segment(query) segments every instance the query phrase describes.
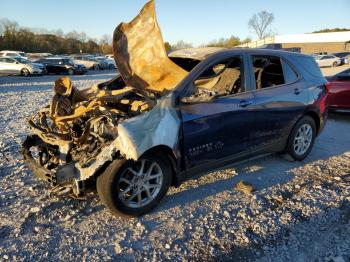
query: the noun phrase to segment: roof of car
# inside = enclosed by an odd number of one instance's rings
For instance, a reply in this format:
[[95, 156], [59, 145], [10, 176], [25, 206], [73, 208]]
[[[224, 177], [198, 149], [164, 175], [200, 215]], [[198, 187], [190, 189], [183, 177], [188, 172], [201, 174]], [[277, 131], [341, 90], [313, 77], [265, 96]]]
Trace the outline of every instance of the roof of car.
[[189, 58], [197, 60], [203, 60], [213, 54], [223, 50], [227, 50], [227, 48], [213, 47], [204, 47], [202, 48], [190, 48], [177, 50], [173, 51], [168, 55], [169, 57], [178, 58]]
[[201, 61], [206, 59], [212, 55], [216, 54], [231, 53], [238, 53], [236, 54], [246, 53], [265, 54], [276, 54], [292, 55], [305, 56], [309, 57], [309, 55], [294, 52], [282, 50], [267, 49], [251, 48], [233, 48], [227, 49], [229, 48], [211, 47], [207, 47], [203, 48], [193, 48], [177, 50], [172, 52], [168, 54], [169, 57], [174, 58], [188, 58]]

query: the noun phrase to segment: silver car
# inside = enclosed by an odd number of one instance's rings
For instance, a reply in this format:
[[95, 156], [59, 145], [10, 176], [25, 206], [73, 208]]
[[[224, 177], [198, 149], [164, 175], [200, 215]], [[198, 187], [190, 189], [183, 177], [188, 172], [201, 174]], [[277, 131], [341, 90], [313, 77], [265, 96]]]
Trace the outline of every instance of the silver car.
[[103, 63], [104, 67], [104, 69], [115, 69], [116, 67], [116, 65], [114, 59], [110, 59], [105, 57], [101, 57], [101, 56], [99, 57], [95, 57], [95, 59], [96, 59], [101, 63]]
[[20, 57], [0, 57], [0, 74], [13, 75], [21, 75], [25, 76], [36, 75], [40, 75], [44, 73], [45, 71], [45, 66], [41, 64], [38, 64], [32, 63], [28, 60]]
[[341, 62], [339, 58], [333, 55], [319, 55], [321, 56], [317, 56], [315, 59], [317, 63], [320, 67], [335, 67], [341, 64]]

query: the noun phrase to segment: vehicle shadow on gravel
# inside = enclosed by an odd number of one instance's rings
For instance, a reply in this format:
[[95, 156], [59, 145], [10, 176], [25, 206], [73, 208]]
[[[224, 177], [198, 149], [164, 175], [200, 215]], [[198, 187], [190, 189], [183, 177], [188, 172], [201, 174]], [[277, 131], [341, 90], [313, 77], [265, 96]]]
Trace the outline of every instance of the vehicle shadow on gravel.
[[[349, 150], [350, 140], [349, 136], [334, 137], [336, 130], [326, 126], [325, 130], [321, 133], [320, 137], [316, 141], [313, 149], [308, 157], [302, 161], [292, 161], [282, 155], [276, 154], [269, 156], [247, 161], [242, 163], [223, 168], [205, 175], [195, 180], [190, 180], [183, 183], [178, 189], [170, 191], [164, 200], [154, 212], [161, 212], [176, 207], [182, 206], [193, 202], [202, 200], [213, 195], [218, 194], [227, 190], [232, 190], [239, 181], [243, 181], [252, 185], [254, 189], [258, 191], [279, 184], [285, 184], [293, 178], [292, 169], [307, 165], [319, 160], [325, 160], [335, 156], [341, 155]], [[345, 130], [350, 127], [350, 114], [336, 115], [332, 114], [329, 121], [335, 121], [343, 125]], [[222, 178], [221, 173], [229, 174]], [[341, 129], [336, 132], [343, 132]]]

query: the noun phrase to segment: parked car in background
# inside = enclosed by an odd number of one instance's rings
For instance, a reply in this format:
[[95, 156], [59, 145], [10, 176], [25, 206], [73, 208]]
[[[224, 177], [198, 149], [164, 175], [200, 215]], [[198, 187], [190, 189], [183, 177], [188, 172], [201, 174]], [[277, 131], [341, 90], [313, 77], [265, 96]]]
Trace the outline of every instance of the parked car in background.
[[45, 65], [47, 73], [50, 74], [66, 74], [70, 75], [79, 74], [85, 74], [87, 71], [85, 66], [83, 65], [79, 65], [74, 63], [71, 59], [62, 57], [50, 57], [48, 58], [43, 58], [36, 61]]
[[327, 52], [320, 52], [312, 54], [312, 56], [326, 55], [329, 53]]
[[320, 55], [315, 58], [315, 59], [317, 63], [320, 67], [334, 67], [339, 66], [341, 62], [339, 58], [333, 55]]
[[328, 102], [330, 109], [345, 109], [350, 110], [350, 69], [347, 69], [331, 77], [327, 77], [328, 83], [327, 85], [329, 94], [328, 95]]
[[114, 59], [110, 59], [105, 57], [98, 56], [100, 57], [95, 57], [96, 59], [105, 65], [105, 68], [102, 69], [115, 69], [116, 67]]
[[109, 55], [105, 55], [105, 57], [110, 59], [114, 59], [114, 55], [112, 54], [107, 54]]
[[13, 51], [5, 50], [0, 52], [0, 57], [20, 57], [26, 59], [28, 59], [27, 54], [25, 52], [19, 51]]
[[87, 55], [73, 55], [69, 57], [73, 60], [74, 63], [83, 65], [88, 69], [101, 70], [103, 66], [102, 66], [100, 62], [91, 56]]
[[349, 64], [350, 62], [350, 52], [339, 52], [337, 53], [336, 53], [331, 54], [337, 57], [340, 58], [340, 65], [347, 64]]
[[0, 74], [13, 75], [21, 75], [25, 76], [36, 75], [41, 75], [46, 73], [44, 64], [32, 63], [28, 60], [21, 57], [0, 57]]
[[106, 70], [109, 69], [109, 64], [105, 57], [101, 56], [103, 57], [99, 56], [95, 56], [92, 58], [99, 62], [100, 66], [101, 71], [102, 70]]
[[299, 47], [295, 47], [283, 48], [283, 45], [279, 43], [274, 43], [270, 44], [265, 44], [257, 48], [268, 49], [281, 50], [293, 52], [301, 53], [301, 48]]
[[28, 60], [32, 61], [36, 61], [40, 59], [52, 56], [52, 54], [50, 53], [28, 53], [27, 56]]

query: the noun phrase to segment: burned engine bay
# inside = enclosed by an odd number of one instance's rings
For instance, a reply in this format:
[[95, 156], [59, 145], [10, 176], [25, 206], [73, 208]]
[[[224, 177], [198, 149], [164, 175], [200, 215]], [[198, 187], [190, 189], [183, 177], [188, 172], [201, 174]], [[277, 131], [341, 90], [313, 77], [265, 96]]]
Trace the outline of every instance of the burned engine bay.
[[33, 134], [29, 135], [23, 144], [23, 153], [25, 160], [36, 176], [48, 182], [53, 186], [70, 191], [77, 195], [84, 191], [85, 181], [92, 177], [105, 165], [116, 157], [136, 160], [149, 149], [158, 145], [165, 145], [172, 149], [177, 147], [180, 122], [178, 115], [172, 105], [172, 91], [188, 72], [170, 60], [167, 55], [159, 27], [156, 18], [154, 1], [149, 1], [134, 20], [127, 24], [121, 23], [115, 30], [113, 40], [113, 48], [115, 61], [120, 75], [109, 81], [83, 90], [74, 87], [74, 83], [67, 77], [62, 77], [56, 80], [54, 86], [55, 94], [49, 105], [41, 109], [30, 118], [28, 122]]
[[51, 171], [55, 171], [67, 165], [63, 172], [68, 172], [64, 177], [72, 177], [75, 167], [68, 168], [70, 162], [82, 169], [89, 167], [96, 161], [96, 157], [101, 153], [102, 149], [108, 147], [118, 136], [118, 124], [129, 118], [135, 117], [152, 109], [156, 104], [156, 100], [161, 95], [124, 86], [119, 89], [109, 90], [110, 87], [116, 88], [123, 82], [120, 78], [83, 90], [79, 90], [73, 86], [68, 77], [62, 77], [55, 81], [55, 94], [50, 105], [40, 110], [31, 117], [28, 122], [34, 135], [29, 136], [23, 145], [25, 149], [33, 148], [25, 152], [26, 157], [30, 156], [45, 169]]

